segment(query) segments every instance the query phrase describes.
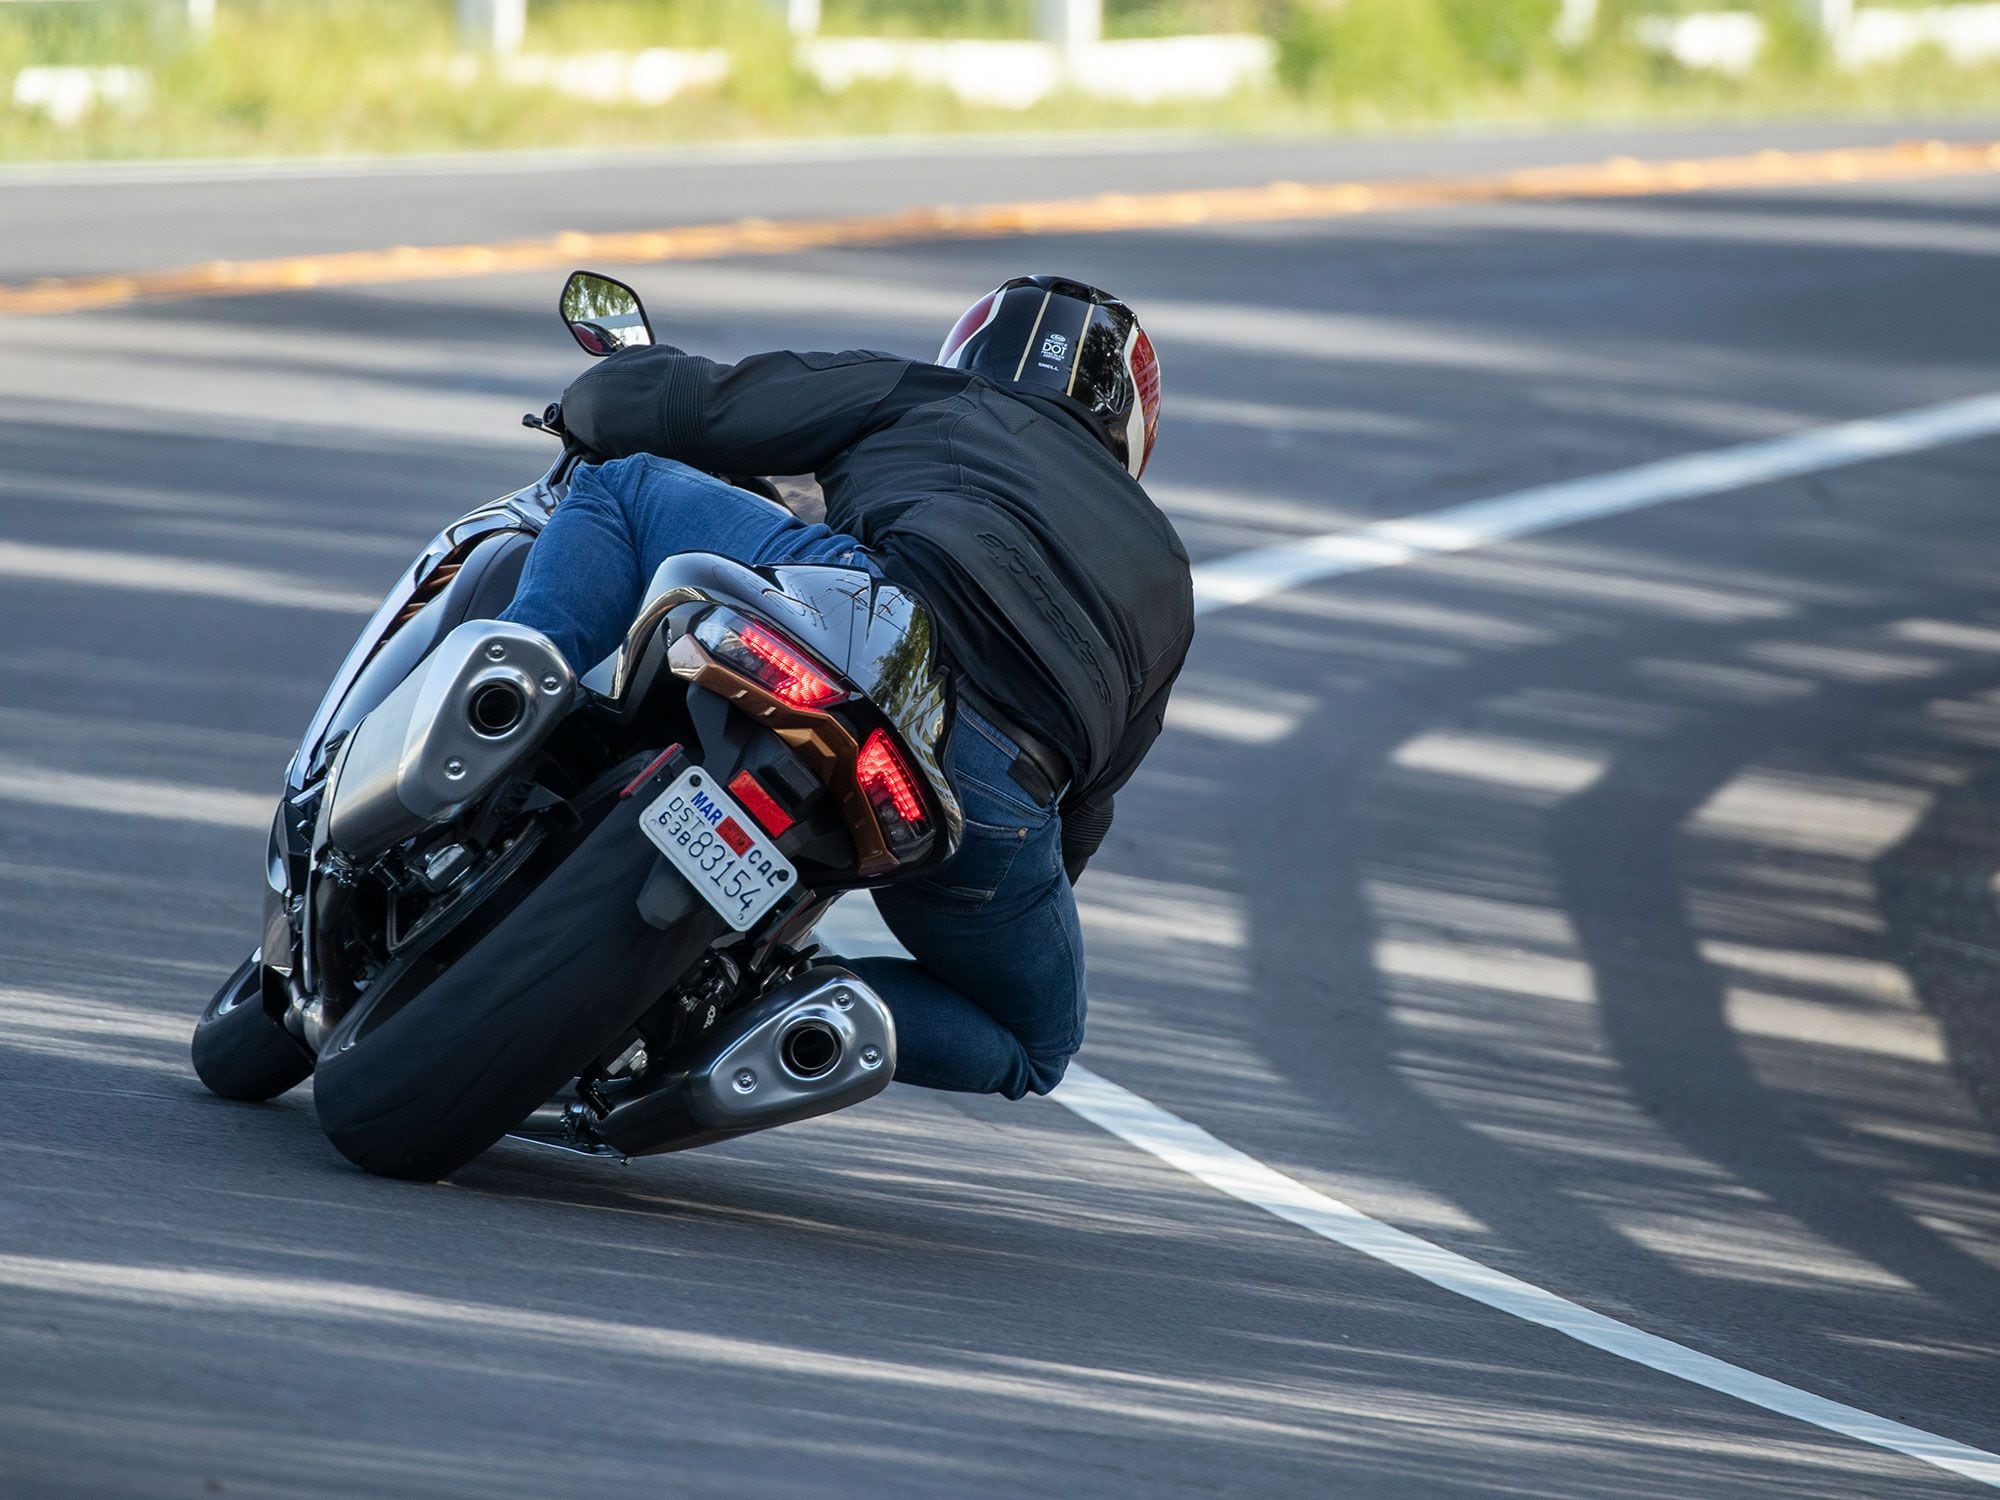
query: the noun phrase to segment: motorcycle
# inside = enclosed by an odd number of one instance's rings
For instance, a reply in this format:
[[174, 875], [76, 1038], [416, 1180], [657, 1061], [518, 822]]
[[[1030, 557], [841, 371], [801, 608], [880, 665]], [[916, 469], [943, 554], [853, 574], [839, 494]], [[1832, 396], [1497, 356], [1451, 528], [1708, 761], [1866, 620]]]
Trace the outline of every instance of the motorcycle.
[[[227, 1099], [268, 1101], [312, 1076], [319, 1123], [337, 1150], [369, 1172], [420, 1181], [445, 1177], [506, 1137], [618, 1159], [681, 1150], [846, 1108], [880, 1093], [896, 1071], [895, 1026], [879, 995], [816, 949], [812, 932], [840, 895], [908, 877], [950, 858], [964, 821], [944, 768], [954, 695], [929, 614], [918, 598], [862, 569], [823, 565], [752, 568], [714, 554], [677, 554], [659, 566], [618, 650], [580, 676], [539, 632], [494, 619], [512, 598], [529, 551], [586, 457], [553, 407], [522, 420], [563, 440], [560, 454], [542, 478], [447, 525], [392, 588], [337, 671], [290, 762], [270, 833], [261, 944], [210, 1000], [193, 1032], [193, 1066], [206, 1087]], [[654, 341], [640, 297], [620, 281], [580, 270], [564, 286], [559, 311], [581, 348], [596, 357]], [[767, 481], [731, 479], [777, 503]]]

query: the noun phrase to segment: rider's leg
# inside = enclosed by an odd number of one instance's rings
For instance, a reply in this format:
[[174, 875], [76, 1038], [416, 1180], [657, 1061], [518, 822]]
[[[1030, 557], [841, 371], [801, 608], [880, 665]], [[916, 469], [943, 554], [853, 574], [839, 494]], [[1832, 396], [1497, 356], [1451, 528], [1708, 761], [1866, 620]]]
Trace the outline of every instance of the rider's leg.
[[671, 460], [645, 455], [577, 469], [568, 492], [533, 547], [516, 597], [500, 618], [541, 630], [580, 673], [590, 669], [616, 649], [630, 625], [651, 575], [668, 555], [679, 552], [713, 552], [754, 566], [782, 562], [847, 562], [863, 551], [856, 539], [795, 517], [782, 507]]
[[850, 965], [882, 995], [898, 1025], [898, 1081], [957, 1091], [999, 1093], [1011, 1098], [1053, 1090], [1082, 1039], [1086, 996], [1082, 940], [1073, 893], [1061, 864], [1059, 819], [1050, 807], [1038, 805], [1005, 774], [1018, 752], [1010, 741], [982, 717], [961, 706], [951, 752], [951, 777], [967, 812], [965, 840], [953, 858], [933, 874], [880, 891], [876, 901], [888, 926], [916, 959], [862, 958]]

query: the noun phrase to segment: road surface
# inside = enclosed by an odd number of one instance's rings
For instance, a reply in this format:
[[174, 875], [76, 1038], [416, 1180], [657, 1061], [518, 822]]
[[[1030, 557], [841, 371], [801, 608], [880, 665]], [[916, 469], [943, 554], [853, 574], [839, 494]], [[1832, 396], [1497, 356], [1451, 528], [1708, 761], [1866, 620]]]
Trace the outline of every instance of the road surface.
[[[705, 1151], [622, 1166], [503, 1145], [441, 1188], [366, 1179], [318, 1135], [308, 1090], [256, 1109], [208, 1098], [185, 1063], [192, 1016], [256, 938], [259, 862], [281, 765], [367, 606], [442, 521], [540, 470], [545, 441], [518, 428], [578, 367], [545, 274], [477, 276], [0, 319], [0, 1204], [0, 1493], [16, 1496], [890, 1496], [1907, 1497], [1981, 1494], [1974, 1480], [1749, 1404], [1477, 1304], [1227, 1196], [1045, 1099], [1016, 1105], [901, 1089], [848, 1114]], [[1975, 438], [1324, 579], [1205, 616], [1170, 725], [1080, 891], [1092, 967], [1089, 1069], [1318, 1193], [1623, 1323], [1798, 1389], [1988, 1452], [2000, 1451], [2000, 897], [2000, 438]], [[1353, 218], [897, 244], [632, 268], [664, 335], [718, 356], [778, 345], [930, 350], [959, 307], [1005, 275], [1053, 268], [1116, 287], [1156, 328], [1169, 408], [1151, 485], [1199, 563], [1578, 477], [2000, 391], [2000, 174], [1614, 199], [1481, 203]], [[1523, 165], [1861, 145], [1916, 134], [2000, 139], [1999, 122], [1300, 144], [1103, 142], [1086, 148], [519, 161], [485, 169], [60, 174], [0, 181], [0, 282], [194, 262], [1095, 193], [1489, 172]]]

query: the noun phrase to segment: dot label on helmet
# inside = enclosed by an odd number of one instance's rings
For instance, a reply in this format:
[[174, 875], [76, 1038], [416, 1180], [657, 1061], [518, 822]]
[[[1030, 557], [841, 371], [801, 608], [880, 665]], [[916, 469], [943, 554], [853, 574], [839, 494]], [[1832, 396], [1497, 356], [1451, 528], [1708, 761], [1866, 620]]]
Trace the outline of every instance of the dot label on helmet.
[[1050, 333], [1043, 341], [1040, 352], [1043, 359], [1060, 363], [1069, 357], [1069, 336], [1063, 333]]

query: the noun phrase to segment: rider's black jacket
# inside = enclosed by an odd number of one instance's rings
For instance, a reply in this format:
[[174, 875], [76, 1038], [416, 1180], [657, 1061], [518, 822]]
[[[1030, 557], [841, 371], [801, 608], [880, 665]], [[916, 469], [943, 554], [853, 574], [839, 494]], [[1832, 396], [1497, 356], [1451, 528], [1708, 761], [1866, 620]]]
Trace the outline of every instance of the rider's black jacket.
[[727, 366], [662, 345], [612, 355], [576, 381], [563, 397], [563, 422], [576, 439], [607, 460], [649, 451], [721, 474], [816, 474], [826, 496], [828, 524], [867, 543], [887, 575], [924, 599], [936, 616], [948, 655], [980, 693], [1067, 758], [1073, 779], [1063, 805], [1066, 862], [1077, 871], [1109, 826], [1110, 803], [1160, 732], [1169, 691], [1192, 639], [1192, 586], [1188, 558], [1170, 523], [1096, 436], [1089, 411], [1068, 399], [882, 353], [768, 353]]

